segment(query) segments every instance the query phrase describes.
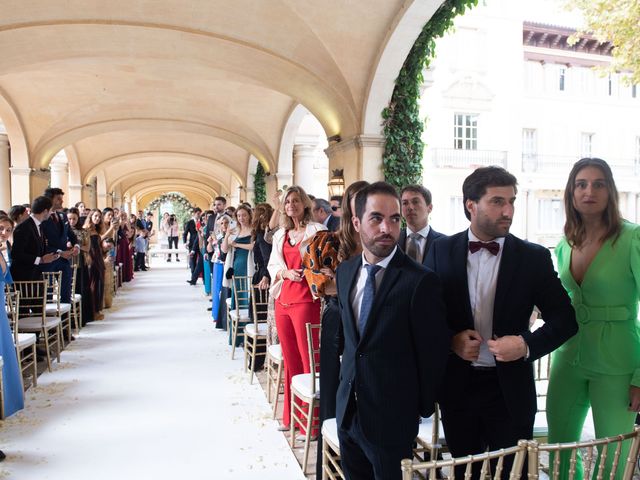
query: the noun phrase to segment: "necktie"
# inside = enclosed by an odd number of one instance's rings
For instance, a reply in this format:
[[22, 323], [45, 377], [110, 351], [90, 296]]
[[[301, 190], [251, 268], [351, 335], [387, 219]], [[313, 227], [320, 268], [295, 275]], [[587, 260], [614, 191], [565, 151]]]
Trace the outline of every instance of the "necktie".
[[420, 246], [419, 240], [421, 236], [417, 233], [411, 233], [408, 238], [409, 238], [407, 249], [407, 255], [420, 264], [422, 261], [422, 254]]
[[358, 328], [361, 336], [363, 333], [373, 304], [376, 287], [375, 275], [382, 267], [378, 265], [367, 264], [365, 267], [368, 274], [364, 289], [358, 322]]
[[488, 242], [481, 242], [469, 241], [469, 250], [472, 254], [483, 248], [487, 249], [489, 252], [495, 256], [499, 253], [500, 247], [499, 243], [494, 241]]

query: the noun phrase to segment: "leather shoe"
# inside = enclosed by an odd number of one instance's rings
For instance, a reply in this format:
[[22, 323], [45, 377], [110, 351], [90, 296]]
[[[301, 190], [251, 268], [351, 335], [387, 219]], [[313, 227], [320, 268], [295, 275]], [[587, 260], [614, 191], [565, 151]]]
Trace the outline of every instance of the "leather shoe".
[[186, 282], [193, 286], [197, 283], [196, 282], [192, 282], [191, 280], [187, 280]]
[[0, 449], [0, 462], [2, 462], [6, 457], [6, 456]]

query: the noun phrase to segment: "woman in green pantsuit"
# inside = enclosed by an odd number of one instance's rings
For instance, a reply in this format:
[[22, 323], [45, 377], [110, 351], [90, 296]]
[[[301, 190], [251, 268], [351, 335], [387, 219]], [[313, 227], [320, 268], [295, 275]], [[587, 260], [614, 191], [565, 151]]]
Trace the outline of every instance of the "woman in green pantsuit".
[[[575, 164], [569, 176], [564, 197], [566, 220], [564, 230], [565, 236], [556, 248], [559, 276], [572, 301], [579, 326], [579, 332], [553, 354], [547, 401], [547, 414], [550, 443], [578, 441], [590, 406], [592, 410], [595, 433], [597, 438], [632, 432], [636, 413], [640, 408], [640, 327], [638, 321], [638, 303], [640, 296], [640, 226], [623, 221], [618, 210], [618, 194], [609, 165], [601, 159], [583, 158]], [[563, 454], [559, 478], [568, 478], [569, 457]], [[624, 462], [629, 446], [627, 441], [620, 460]], [[582, 464], [579, 460], [577, 478], [582, 479]], [[616, 478], [621, 478], [623, 465], [617, 471]], [[605, 476], [609, 477], [609, 464]], [[608, 464], [614, 455], [609, 455]]]

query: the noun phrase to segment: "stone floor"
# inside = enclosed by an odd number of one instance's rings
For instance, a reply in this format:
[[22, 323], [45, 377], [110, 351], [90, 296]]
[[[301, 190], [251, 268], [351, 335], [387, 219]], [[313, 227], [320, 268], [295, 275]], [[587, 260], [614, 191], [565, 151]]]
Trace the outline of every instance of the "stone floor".
[[262, 389], [257, 381], [251, 386], [242, 370], [241, 353], [231, 362], [225, 334], [215, 330], [207, 312], [202, 289], [186, 285], [187, 271], [184, 264], [168, 264], [158, 261], [150, 271], [136, 274], [136, 280], [119, 291], [113, 309], [107, 310], [105, 320], [89, 324], [62, 354], [62, 362], [40, 376], [37, 387], [27, 390], [25, 410], [2, 422], [0, 429], [0, 447], [8, 456], [0, 466], [0, 478], [21, 480], [210, 479], [244, 479], [256, 476], [261, 479], [303, 479], [299, 465], [274, 421]]

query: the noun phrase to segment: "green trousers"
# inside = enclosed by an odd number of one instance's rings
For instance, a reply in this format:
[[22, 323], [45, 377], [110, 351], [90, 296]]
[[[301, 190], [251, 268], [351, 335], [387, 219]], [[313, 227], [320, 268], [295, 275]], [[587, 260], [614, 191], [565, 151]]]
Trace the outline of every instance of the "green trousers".
[[[549, 431], [548, 443], [569, 442], [579, 441], [589, 407], [591, 406], [596, 438], [605, 437], [628, 433], [633, 430], [636, 413], [628, 411], [629, 401], [629, 391], [632, 374], [622, 375], [613, 375], [596, 373], [568, 363], [553, 355], [547, 399], [547, 419]], [[621, 479], [630, 446], [630, 441], [626, 441], [623, 446], [615, 479]], [[569, 470], [569, 451], [561, 454], [559, 479], [567, 479]], [[608, 449], [604, 478], [609, 478], [615, 449]], [[582, 460], [579, 455], [576, 467], [576, 480], [583, 480], [583, 467]], [[550, 467], [555, 459], [551, 455]], [[598, 464], [593, 471], [597, 472]]]

